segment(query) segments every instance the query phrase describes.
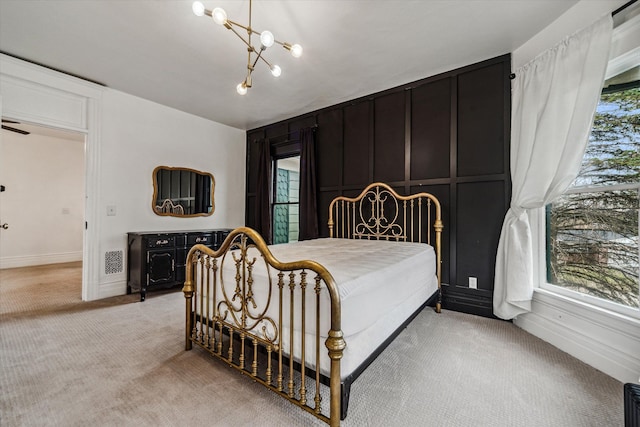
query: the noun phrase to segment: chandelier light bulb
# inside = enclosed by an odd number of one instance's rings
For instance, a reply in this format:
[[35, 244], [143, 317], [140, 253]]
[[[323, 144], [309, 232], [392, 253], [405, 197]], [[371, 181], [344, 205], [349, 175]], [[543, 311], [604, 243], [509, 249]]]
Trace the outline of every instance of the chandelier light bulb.
[[[210, 16], [215, 23], [224, 27], [232, 31], [246, 46], [248, 52], [247, 59], [247, 73], [245, 79], [236, 86], [236, 90], [239, 95], [246, 95], [248, 91], [252, 86], [252, 74], [257, 63], [261, 60], [268, 66], [273, 76], [277, 78], [281, 75], [282, 71], [279, 65], [270, 63], [264, 56], [265, 50], [277, 43], [290, 52], [293, 57], [298, 58], [303, 54], [303, 47], [297, 43], [292, 45], [287, 43], [276, 40], [273, 33], [267, 30], [260, 33], [251, 28], [252, 16], [252, 0], [249, 0], [249, 25], [246, 26], [229, 19], [226, 11], [222, 7], [217, 7], [212, 10], [207, 9], [201, 0], [192, 0], [192, 12], [197, 16]], [[254, 34], [260, 39], [260, 48], [257, 49], [252, 38]], [[247, 31], [248, 36], [245, 38], [238, 29], [242, 29]]]
[[227, 15], [224, 9], [220, 8], [215, 8], [212, 12], [212, 18], [216, 23], [220, 25], [224, 25], [227, 21]]
[[203, 16], [205, 13], [205, 7], [202, 2], [198, 1], [195, 1], [192, 6], [193, 13], [197, 16]]
[[266, 30], [267, 31], [263, 31], [260, 35], [260, 41], [262, 45], [264, 48], [268, 48], [272, 46], [274, 44], [274, 40], [275, 40], [273, 35], [270, 31]]
[[293, 44], [295, 45], [292, 45], [290, 50], [293, 57], [298, 58], [302, 55], [303, 50], [302, 46], [298, 44]]

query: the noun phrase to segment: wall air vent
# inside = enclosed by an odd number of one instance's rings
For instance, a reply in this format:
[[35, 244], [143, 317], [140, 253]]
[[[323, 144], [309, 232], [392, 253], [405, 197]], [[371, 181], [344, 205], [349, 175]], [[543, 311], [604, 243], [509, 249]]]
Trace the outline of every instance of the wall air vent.
[[117, 251], [109, 251], [105, 253], [105, 274], [110, 274], [121, 273], [123, 270], [123, 253], [122, 249]]

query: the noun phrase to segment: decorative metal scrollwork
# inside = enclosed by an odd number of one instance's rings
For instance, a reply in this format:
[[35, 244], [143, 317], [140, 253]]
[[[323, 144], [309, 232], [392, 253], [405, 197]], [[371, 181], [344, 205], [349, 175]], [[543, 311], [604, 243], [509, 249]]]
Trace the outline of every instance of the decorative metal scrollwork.
[[[403, 228], [397, 223], [398, 215], [400, 211], [397, 199], [387, 189], [377, 186], [363, 194], [362, 200], [359, 204], [359, 211], [360, 221], [355, 225], [354, 236], [361, 238], [372, 238], [391, 237], [397, 240], [407, 238], [403, 233]], [[387, 218], [385, 212], [385, 204], [389, 201], [392, 210], [390, 218]], [[368, 203], [364, 203], [365, 199]]]
[[[232, 244], [229, 251], [222, 256], [220, 264], [222, 272], [227, 256], [231, 253], [236, 273], [234, 277], [235, 281], [234, 287], [225, 282], [225, 276], [220, 273], [220, 289], [223, 297], [217, 302], [216, 311], [220, 319], [229, 323], [239, 329], [256, 333], [261, 338], [275, 345], [279, 343], [279, 332], [276, 320], [266, 315], [270, 307], [273, 284], [270, 273], [268, 276], [268, 281], [266, 289], [266, 300], [260, 308], [256, 301], [253, 289], [254, 280], [253, 275], [254, 267], [258, 259], [248, 254], [249, 249], [256, 247], [249, 243], [246, 235], [238, 235]], [[266, 260], [260, 258], [269, 273], [270, 267]], [[233, 287], [233, 293], [228, 292]]]
[[431, 194], [422, 192], [407, 196], [401, 196], [385, 183], [373, 183], [366, 187], [359, 196], [352, 198], [341, 196], [335, 198], [331, 203], [329, 209], [329, 237], [421, 242], [425, 241], [430, 244], [432, 236], [438, 235], [442, 229], [442, 225], [440, 217], [440, 205], [437, 199]]

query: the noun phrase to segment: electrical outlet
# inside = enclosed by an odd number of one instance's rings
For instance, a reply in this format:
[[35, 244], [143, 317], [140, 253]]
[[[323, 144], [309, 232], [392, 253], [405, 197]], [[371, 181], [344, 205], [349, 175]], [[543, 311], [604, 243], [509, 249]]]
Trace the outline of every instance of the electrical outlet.
[[475, 277], [469, 277], [468, 282], [470, 290], [471, 289], [477, 289], [477, 278]]

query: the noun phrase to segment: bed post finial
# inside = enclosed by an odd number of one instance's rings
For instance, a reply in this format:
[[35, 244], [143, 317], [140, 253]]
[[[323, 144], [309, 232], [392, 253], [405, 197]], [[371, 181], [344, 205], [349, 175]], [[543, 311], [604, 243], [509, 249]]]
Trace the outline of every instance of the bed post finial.
[[328, 337], [325, 343], [331, 360], [330, 377], [330, 426], [340, 426], [341, 408], [340, 360], [343, 356], [343, 351], [346, 347], [346, 343], [343, 337], [342, 331], [331, 329]]
[[333, 238], [333, 230], [334, 222], [332, 217], [330, 215], [329, 221], [328, 219], [329, 237], [332, 238]]
[[185, 342], [185, 350], [188, 351], [192, 349], [192, 342], [190, 338], [192, 327], [192, 299], [194, 292], [193, 286], [191, 278], [191, 266], [189, 263], [186, 270], [187, 270], [186, 279], [182, 290], [184, 294], [186, 302], [186, 319]]
[[443, 223], [441, 219], [440, 208], [439, 203], [437, 206], [437, 218], [434, 224], [435, 235], [436, 239], [436, 272], [438, 284], [438, 295], [436, 305], [436, 312], [441, 313], [442, 297], [442, 289], [441, 285], [442, 281], [441, 276], [442, 265], [441, 250], [441, 236], [443, 228]]

